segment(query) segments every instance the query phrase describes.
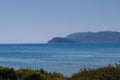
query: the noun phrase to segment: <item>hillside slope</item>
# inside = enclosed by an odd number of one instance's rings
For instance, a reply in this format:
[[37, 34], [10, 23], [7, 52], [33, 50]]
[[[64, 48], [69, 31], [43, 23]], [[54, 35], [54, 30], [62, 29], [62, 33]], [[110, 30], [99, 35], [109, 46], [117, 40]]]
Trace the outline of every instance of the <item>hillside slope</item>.
[[55, 42], [60, 43], [120, 43], [120, 32], [106, 31], [101, 31], [99, 32], [82, 32], [70, 34], [67, 36], [63, 38], [54, 38], [51, 40], [47, 42], [49, 43], [57, 43]]

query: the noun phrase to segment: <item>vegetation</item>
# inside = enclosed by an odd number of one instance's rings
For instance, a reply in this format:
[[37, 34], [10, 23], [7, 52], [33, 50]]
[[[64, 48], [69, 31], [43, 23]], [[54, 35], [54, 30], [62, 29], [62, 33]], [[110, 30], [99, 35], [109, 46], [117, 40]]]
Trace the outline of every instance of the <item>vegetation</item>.
[[108, 65], [110, 66], [96, 69], [84, 69], [82, 70], [78, 73], [74, 74], [71, 78], [71, 80], [120, 80], [120, 65], [118, 64], [115, 65], [117, 66]]
[[74, 76], [68, 77], [66, 77], [59, 73], [49, 73], [43, 70], [44, 69], [39, 70], [25, 69], [14, 70], [13, 68], [4, 67], [0, 67], [0, 80], [120, 80], [120, 64], [116, 64], [115, 66], [109, 65], [110, 66], [94, 69], [83, 69], [79, 72], [72, 75]]

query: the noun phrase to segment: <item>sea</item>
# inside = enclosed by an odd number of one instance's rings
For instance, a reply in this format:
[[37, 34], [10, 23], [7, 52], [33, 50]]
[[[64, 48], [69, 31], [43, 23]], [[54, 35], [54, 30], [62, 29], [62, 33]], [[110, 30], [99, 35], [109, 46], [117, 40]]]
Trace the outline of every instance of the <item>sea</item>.
[[52, 72], [58, 72], [66, 76], [70, 76], [75, 73], [76, 73], [82, 69], [87, 68], [95, 68], [107, 66], [107, 65], [112, 64], [119, 63], [120, 59], [120, 44], [114, 44], [110, 43], [112, 44], [0, 44], [0, 66], [10, 67], [16, 69], [24, 68], [35, 69], [44, 69], [45, 71]]

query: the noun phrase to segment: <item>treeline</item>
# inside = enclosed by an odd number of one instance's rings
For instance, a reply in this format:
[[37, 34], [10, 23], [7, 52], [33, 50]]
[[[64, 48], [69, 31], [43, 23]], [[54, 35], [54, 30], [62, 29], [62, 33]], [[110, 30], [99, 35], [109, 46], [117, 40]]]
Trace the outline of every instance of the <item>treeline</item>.
[[120, 64], [116, 64], [115, 66], [109, 65], [110, 66], [94, 69], [84, 69], [80, 70], [80, 72], [73, 74], [74, 75], [70, 77], [66, 77], [59, 73], [55, 72], [56, 73], [51, 73], [47, 72], [42, 69], [40, 70], [24, 69], [15, 70], [12, 68], [4, 67], [0, 67], [0, 80], [120, 80]]

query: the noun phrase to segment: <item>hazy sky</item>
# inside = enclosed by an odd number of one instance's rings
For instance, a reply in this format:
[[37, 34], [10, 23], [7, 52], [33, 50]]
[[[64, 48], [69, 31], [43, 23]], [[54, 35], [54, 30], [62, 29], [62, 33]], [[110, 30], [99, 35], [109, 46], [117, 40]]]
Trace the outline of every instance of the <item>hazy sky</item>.
[[107, 30], [114, 31], [120, 31], [120, 0], [0, 0], [0, 43], [42, 43], [46, 42], [50, 39], [57, 36], [62, 37], [63, 37], [71, 33], [77, 32], [96, 31], [103, 31]]

